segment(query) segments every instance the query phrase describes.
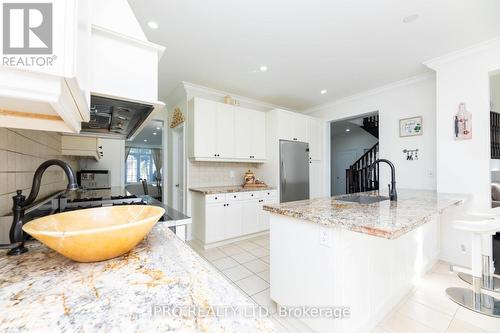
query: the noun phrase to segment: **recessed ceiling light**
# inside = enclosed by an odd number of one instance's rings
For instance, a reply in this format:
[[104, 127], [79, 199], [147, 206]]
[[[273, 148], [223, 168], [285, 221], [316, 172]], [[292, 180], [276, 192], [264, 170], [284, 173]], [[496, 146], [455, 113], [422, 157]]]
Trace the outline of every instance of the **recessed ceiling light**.
[[263, 65], [259, 67], [259, 70], [262, 72], [266, 72], [268, 69], [268, 67], [264, 65]]
[[144, 142], [148, 142], [148, 140], [146, 139], [144, 139]]
[[158, 23], [155, 21], [148, 21], [147, 24], [151, 29], [158, 29], [159, 27]]
[[156, 127], [157, 130], [161, 130], [161, 127]]
[[157, 135], [157, 133], [155, 132], [153, 132], [153, 135]]
[[349, 132], [350, 132], [350, 129], [348, 128], [344, 131]]
[[324, 89], [320, 91], [320, 94], [324, 95], [325, 93], [326, 95], [327, 91], [328, 90]]
[[419, 15], [417, 14], [413, 14], [411, 15], [405, 16], [402, 21], [405, 23], [410, 23], [416, 21], [419, 17]]

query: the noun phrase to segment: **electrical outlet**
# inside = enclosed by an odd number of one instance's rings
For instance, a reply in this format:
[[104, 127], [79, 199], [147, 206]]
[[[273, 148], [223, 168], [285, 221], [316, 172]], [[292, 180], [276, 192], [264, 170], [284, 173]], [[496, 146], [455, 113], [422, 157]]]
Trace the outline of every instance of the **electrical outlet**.
[[319, 230], [319, 244], [326, 247], [330, 247], [332, 246], [331, 233], [329, 228], [324, 227], [320, 227]]
[[466, 246], [463, 244], [461, 244], [460, 247], [462, 252], [465, 253], [467, 252]]

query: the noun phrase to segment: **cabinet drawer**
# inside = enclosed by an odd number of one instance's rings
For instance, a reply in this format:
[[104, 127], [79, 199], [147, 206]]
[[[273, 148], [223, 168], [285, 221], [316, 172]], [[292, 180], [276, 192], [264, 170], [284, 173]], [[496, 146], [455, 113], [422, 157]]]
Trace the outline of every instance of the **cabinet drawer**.
[[257, 192], [239, 192], [235, 193], [227, 193], [226, 195], [226, 199], [228, 202], [232, 201], [236, 201], [249, 200], [257, 198]]
[[277, 191], [275, 190], [269, 190], [265, 191], [259, 191], [258, 194], [258, 198], [270, 198], [277, 197]]
[[214, 203], [225, 202], [226, 200], [226, 194], [213, 194], [211, 195], [206, 195], [205, 198], [205, 202], [208, 203]]

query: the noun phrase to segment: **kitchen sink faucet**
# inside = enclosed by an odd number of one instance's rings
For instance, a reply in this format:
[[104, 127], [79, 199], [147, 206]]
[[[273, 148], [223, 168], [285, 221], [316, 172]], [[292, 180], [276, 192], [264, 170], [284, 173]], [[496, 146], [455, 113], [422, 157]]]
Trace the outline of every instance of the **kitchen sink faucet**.
[[67, 190], [78, 190], [78, 185], [73, 170], [69, 164], [63, 161], [55, 159], [48, 160], [40, 165], [35, 172], [30, 194], [27, 199], [22, 193], [22, 190], [17, 190], [17, 195], [13, 197], [13, 221], [11, 226], [9, 235], [11, 244], [5, 245], [0, 245], [0, 249], [11, 249], [6, 253], [9, 255], [18, 255], [27, 252], [28, 250], [24, 245], [24, 234], [22, 230], [25, 210], [31, 206], [37, 198], [40, 188], [42, 176], [48, 167], [56, 165], [62, 168], [66, 173], [68, 180]]
[[395, 168], [394, 164], [390, 161], [386, 159], [377, 159], [374, 163], [370, 165], [369, 170], [369, 178], [371, 178], [372, 171], [376, 164], [378, 164], [381, 162], [387, 163], [390, 166], [391, 170], [391, 184], [388, 185], [389, 189], [389, 197], [391, 201], [397, 201], [396, 181], [395, 178]]

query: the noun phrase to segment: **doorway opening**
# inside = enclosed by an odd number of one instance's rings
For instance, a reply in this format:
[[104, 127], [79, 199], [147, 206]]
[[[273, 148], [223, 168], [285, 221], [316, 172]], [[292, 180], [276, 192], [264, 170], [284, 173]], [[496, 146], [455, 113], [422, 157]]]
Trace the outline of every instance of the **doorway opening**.
[[160, 120], [151, 120], [144, 128], [133, 140], [125, 142], [125, 187], [129, 193], [136, 195], [149, 195], [160, 201], [163, 200], [162, 180], [164, 155], [163, 150], [163, 130], [164, 122]]
[[354, 118], [331, 122], [330, 126], [331, 172], [331, 196], [375, 190], [379, 188], [378, 177], [378, 164], [371, 173], [369, 168], [379, 156], [379, 117], [378, 111]]
[[173, 208], [181, 212], [185, 212], [185, 202], [184, 195], [185, 197], [184, 182], [185, 158], [184, 133], [185, 129], [183, 123], [172, 130], [172, 139], [173, 159], [174, 163], [172, 171], [172, 184], [174, 185], [172, 193], [172, 202]]

